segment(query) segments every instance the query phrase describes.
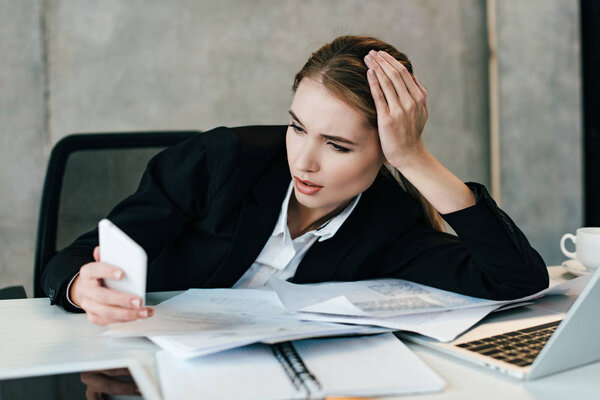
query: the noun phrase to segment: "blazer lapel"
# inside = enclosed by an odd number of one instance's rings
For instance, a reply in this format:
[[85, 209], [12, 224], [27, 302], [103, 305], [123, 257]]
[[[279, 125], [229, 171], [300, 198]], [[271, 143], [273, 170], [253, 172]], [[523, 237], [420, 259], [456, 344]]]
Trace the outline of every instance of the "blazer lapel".
[[356, 246], [363, 235], [364, 229], [371, 207], [370, 193], [364, 192], [356, 207], [351, 214], [333, 237], [322, 242], [317, 241], [311, 247], [305, 255], [300, 264], [293, 279], [293, 283], [310, 283], [334, 280], [337, 271], [351, 251]]
[[299, 266], [292, 282], [299, 283], [310, 283], [337, 280], [346, 280], [358, 266], [352, 256], [358, 252], [371, 251], [382, 245], [390, 235], [394, 235], [400, 229], [396, 222], [402, 219], [402, 210], [411, 209], [415, 201], [390, 177], [379, 174], [373, 185], [365, 191], [355, 209], [333, 237], [322, 242], [316, 242], [308, 251]]
[[242, 201], [240, 213], [230, 250], [223, 262], [207, 282], [207, 287], [232, 287], [252, 264], [260, 253], [273, 230], [281, 210], [281, 206], [291, 179], [285, 157], [274, 162], [257, 181]]

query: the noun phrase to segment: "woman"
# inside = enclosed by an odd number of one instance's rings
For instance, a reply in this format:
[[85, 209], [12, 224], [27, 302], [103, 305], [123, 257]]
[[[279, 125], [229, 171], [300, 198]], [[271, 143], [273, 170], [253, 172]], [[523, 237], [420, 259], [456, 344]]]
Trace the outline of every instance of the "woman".
[[[217, 128], [164, 151], [149, 162], [138, 191], [115, 207], [108, 217], [144, 248], [149, 256], [148, 290], [170, 290], [194, 287], [263, 287], [270, 275], [300, 283], [396, 277], [478, 297], [505, 299], [527, 295], [547, 287], [548, 277], [543, 260], [508, 216], [499, 209], [481, 184], [462, 182], [433, 157], [424, 146], [420, 137], [428, 115], [426, 90], [412, 72], [412, 67], [406, 56], [384, 42], [368, 37], [342, 36], [318, 49], [295, 77], [289, 127]], [[52, 301], [71, 311], [85, 311], [92, 322], [102, 325], [152, 316], [152, 309], [140, 306], [140, 298], [105, 288], [103, 279], [123, 279], [122, 270], [99, 262], [96, 230], [83, 235], [51, 260], [41, 280]], [[442, 218], [456, 231], [458, 237], [445, 233]]]

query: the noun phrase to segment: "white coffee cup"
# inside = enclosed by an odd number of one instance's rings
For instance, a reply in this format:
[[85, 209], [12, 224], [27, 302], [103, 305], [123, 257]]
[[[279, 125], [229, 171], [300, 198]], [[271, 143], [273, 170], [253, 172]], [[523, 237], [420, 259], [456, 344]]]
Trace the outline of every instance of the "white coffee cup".
[[[596, 270], [600, 265], [600, 227], [585, 227], [577, 229], [576, 235], [568, 233], [562, 236], [560, 243], [560, 247], [562, 251], [566, 256], [577, 260], [589, 271]], [[565, 241], [570, 238], [574, 243], [576, 247], [576, 252], [571, 252], [565, 248]]]

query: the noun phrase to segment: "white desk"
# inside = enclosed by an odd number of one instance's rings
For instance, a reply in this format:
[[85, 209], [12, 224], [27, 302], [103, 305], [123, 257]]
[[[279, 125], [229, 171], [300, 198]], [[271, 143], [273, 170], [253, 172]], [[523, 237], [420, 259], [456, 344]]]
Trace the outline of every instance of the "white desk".
[[[108, 360], [116, 358], [131, 357], [136, 358], [156, 382], [153, 353], [159, 348], [150, 341], [140, 338], [107, 338], [99, 335], [105, 329], [91, 324], [83, 314], [70, 314], [55, 306], [49, 306], [49, 299], [0, 300], [0, 320], [2, 324], [0, 331], [0, 376], [18, 375], [20, 370], [32, 371], [33, 369], [55, 364], [77, 361]], [[553, 399], [587, 399], [600, 398], [600, 362], [530, 382], [522, 382], [493, 372], [414, 344], [408, 345], [448, 383], [444, 392], [430, 395], [406, 396], [401, 398], [434, 399]], [[148, 304], [157, 303], [173, 295], [173, 291], [148, 295]], [[550, 267], [550, 273], [553, 278], [560, 280], [571, 277], [558, 267]]]

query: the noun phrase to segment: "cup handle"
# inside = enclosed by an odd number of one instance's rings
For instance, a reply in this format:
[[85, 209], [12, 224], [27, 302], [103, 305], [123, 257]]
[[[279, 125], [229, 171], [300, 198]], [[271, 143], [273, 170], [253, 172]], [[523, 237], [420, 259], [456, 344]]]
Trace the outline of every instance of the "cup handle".
[[574, 259], [577, 257], [576, 256], [575, 252], [571, 252], [566, 249], [565, 246], [565, 242], [568, 238], [572, 240], [575, 245], [576, 243], [576, 236], [572, 234], [568, 233], [564, 235], [563, 235], [560, 241], [560, 247], [563, 254], [570, 258]]

